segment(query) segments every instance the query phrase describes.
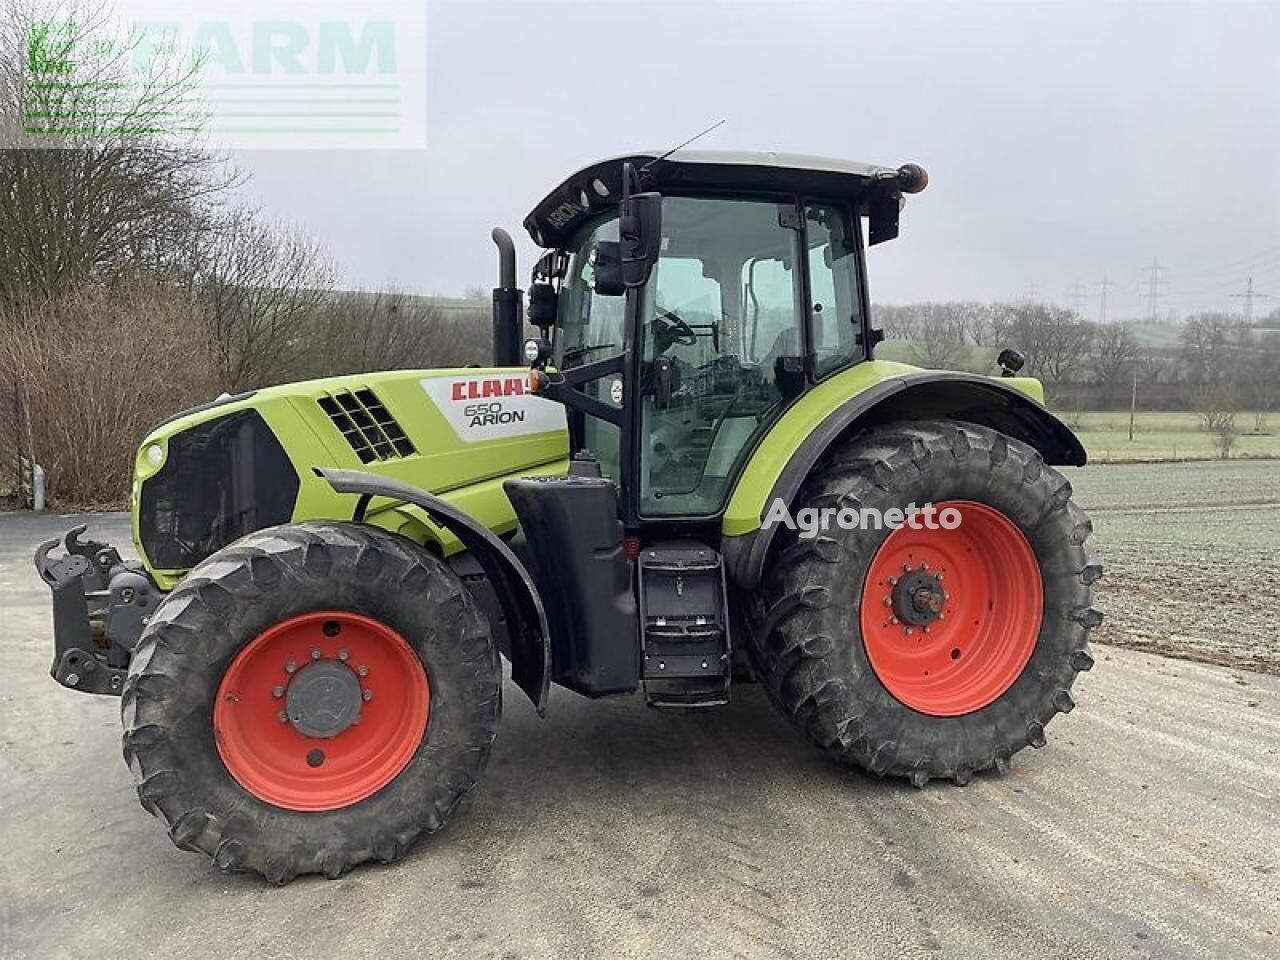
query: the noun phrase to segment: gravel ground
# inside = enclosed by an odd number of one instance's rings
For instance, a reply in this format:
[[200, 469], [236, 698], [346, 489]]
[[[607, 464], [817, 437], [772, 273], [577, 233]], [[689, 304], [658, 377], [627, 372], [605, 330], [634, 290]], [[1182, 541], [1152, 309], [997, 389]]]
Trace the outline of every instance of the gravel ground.
[[1078, 498], [1094, 520], [1095, 535], [1091, 543], [1103, 560], [1105, 575], [1100, 588], [1100, 604], [1107, 618], [1093, 638], [1097, 641], [1280, 673], [1280, 635], [1275, 618], [1280, 609], [1280, 461], [1220, 461], [1216, 462], [1093, 466], [1067, 472]]
[[[298, 956], [495, 958], [706, 957], [1171, 958], [1275, 958], [1280, 943], [1280, 678], [1107, 647], [1075, 687], [1078, 709], [1050, 725], [1048, 749], [1019, 753], [1008, 776], [980, 776], [966, 789], [937, 783], [922, 791], [838, 769], [801, 739], [752, 686], [736, 687], [728, 708], [684, 715], [649, 710], [635, 697], [590, 702], [557, 689], [544, 722], [509, 684], [506, 714], [484, 779], [445, 831], [420, 844], [396, 867], [362, 867], [338, 882], [307, 878], [277, 890], [250, 876], [222, 876], [201, 857], [177, 851], [137, 803], [119, 752], [118, 703], [65, 691], [49, 680], [49, 596], [29, 565], [33, 544], [70, 526], [77, 518], [0, 516], [0, 640], [7, 657], [0, 681], [0, 946], [3, 959], [183, 957], [193, 960], [266, 960]], [[1205, 603], [1205, 570], [1225, 578], [1238, 554], [1274, 572], [1263, 531], [1194, 523], [1193, 505], [1213, 503], [1241, 525], [1250, 512], [1223, 506], [1224, 491], [1268, 491], [1270, 532], [1276, 533], [1274, 475], [1228, 464], [1172, 468], [1092, 467], [1073, 476], [1097, 520], [1099, 546], [1108, 564], [1109, 638], [1128, 642], [1139, 628], [1164, 636], [1172, 616], [1135, 617], [1149, 603], [1133, 566], [1145, 560], [1167, 572], [1161, 582], [1184, 625], [1176, 636], [1215, 636], [1223, 602]], [[92, 518], [91, 533], [125, 544], [128, 524], [120, 516]], [[1233, 611], [1248, 610], [1245, 598], [1222, 590]], [[1260, 613], [1248, 622], [1260, 644], [1266, 637]], [[1202, 585], [1180, 589], [1174, 568]]]

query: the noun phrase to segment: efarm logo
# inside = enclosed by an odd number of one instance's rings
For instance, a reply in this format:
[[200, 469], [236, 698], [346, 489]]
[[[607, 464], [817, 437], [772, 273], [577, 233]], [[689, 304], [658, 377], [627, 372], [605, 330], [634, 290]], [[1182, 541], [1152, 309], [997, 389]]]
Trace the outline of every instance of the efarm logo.
[[464, 402], [485, 399], [518, 396], [527, 394], [525, 378], [514, 378], [453, 381], [451, 392], [451, 399], [456, 402]]

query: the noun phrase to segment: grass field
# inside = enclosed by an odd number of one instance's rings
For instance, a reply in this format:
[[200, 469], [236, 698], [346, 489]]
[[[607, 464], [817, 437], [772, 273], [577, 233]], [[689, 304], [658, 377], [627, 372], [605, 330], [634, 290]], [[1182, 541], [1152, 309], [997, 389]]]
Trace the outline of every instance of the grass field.
[[[1134, 440], [1128, 438], [1128, 411], [1085, 412], [1078, 414], [1057, 411], [1072, 424], [1094, 462], [1131, 462], [1173, 460], [1205, 460], [1218, 458], [1214, 437], [1203, 429], [1199, 416], [1191, 412], [1140, 412], [1136, 413]], [[1280, 414], [1271, 414], [1262, 432], [1254, 433], [1255, 417], [1254, 412], [1241, 412], [1236, 419], [1237, 428], [1241, 431], [1232, 453], [1232, 459], [1280, 457]]]

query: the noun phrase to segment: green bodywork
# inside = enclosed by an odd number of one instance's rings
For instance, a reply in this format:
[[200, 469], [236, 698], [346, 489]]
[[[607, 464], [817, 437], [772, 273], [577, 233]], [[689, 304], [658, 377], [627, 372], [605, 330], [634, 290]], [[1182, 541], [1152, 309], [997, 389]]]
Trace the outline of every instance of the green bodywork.
[[[722, 518], [722, 533], [726, 536], [739, 536], [759, 528], [776, 482], [783, 469], [819, 424], [848, 400], [890, 379], [921, 372], [920, 368], [896, 362], [873, 360], [857, 364], [822, 381], [791, 404], [754, 450], [735, 486]], [[1020, 391], [1042, 405], [1044, 398], [1043, 386], [1035, 378], [1001, 378], [1000, 384]]]
[[[157, 445], [163, 453], [170, 438], [201, 423], [248, 409], [256, 410], [280, 442], [299, 477], [300, 486], [292, 521], [351, 518], [356, 498], [336, 493], [312, 469], [321, 466], [360, 470], [392, 478], [442, 497], [498, 534], [510, 533], [517, 526], [514, 512], [501, 487], [506, 477], [564, 473], [567, 468], [567, 431], [563, 429], [524, 436], [469, 442], [460, 437], [425, 392], [423, 380], [472, 378], [499, 373], [523, 379], [528, 371], [469, 368], [386, 372], [295, 383], [261, 390], [247, 397], [183, 415], [152, 430], [138, 450], [131, 493], [134, 543], [142, 560], [161, 589], [171, 589], [187, 571], [155, 569], [148, 557], [139, 533], [138, 510], [141, 485], [164, 465], [163, 458], [153, 464], [149, 450]], [[418, 453], [399, 459], [363, 464], [319, 405], [320, 398], [363, 388], [372, 389], [411, 440]], [[424, 543], [435, 544], [445, 556], [462, 549], [452, 533], [432, 523], [418, 506], [376, 500], [367, 513], [368, 522]]]
[[[161, 589], [171, 589], [187, 571], [158, 569], [151, 563], [139, 534], [138, 508], [141, 485], [162, 467], [169, 438], [207, 421], [250, 409], [257, 411], [283, 447], [301, 482], [292, 521], [351, 518], [356, 498], [335, 492], [312, 469], [319, 466], [366, 471], [395, 479], [441, 497], [499, 535], [513, 532], [518, 522], [501, 485], [505, 479], [521, 476], [563, 474], [568, 468], [568, 438], [564, 423], [545, 432], [469, 441], [460, 436], [424, 388], [427, 382], [494, 376], [524, 378], [524, 369], [471, 368], [388, 372], [295, 383], [261, 390], [246, 397], [182, 415], [152, 430], [138, 450], [132, 489], [133, 537], [140, 557]], [[886, 361], [865, 361], [830, 376], [792, 402], [753, 451], [735, 485], [722, 518], [722, 534], [735, 537], [758, 529], [770, 494], [783, 468], [818, 425], [848, 400], [892, 378], [918, 372], [917, 367]], [[323, 398], [364, 388], [371, 389], [408, 435], [417, 452], [402, 458], [363, 464], [318, 403]], [[433, 546], [447, 557], [462, 549], [455, 535], [433, 523], [417, 505], [375, 500], [367, 515], [368, 522]], [[1006, 378], [999, 382], [1043, 403], [1043, 388], [1032, 378]]]

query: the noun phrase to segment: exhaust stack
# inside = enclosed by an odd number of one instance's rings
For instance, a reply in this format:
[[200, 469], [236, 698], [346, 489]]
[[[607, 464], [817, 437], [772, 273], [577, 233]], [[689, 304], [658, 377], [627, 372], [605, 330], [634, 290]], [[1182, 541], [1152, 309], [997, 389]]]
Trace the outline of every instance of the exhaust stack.
[[513, 241], [509, 233], [501, 227], [495, 227], [491, 234], [499, 254], [499, 285], [492, 291], [492, 364], [497, 367], [520, 366], [522, 321], [523, 291], [516, 286], [516, 255]]

